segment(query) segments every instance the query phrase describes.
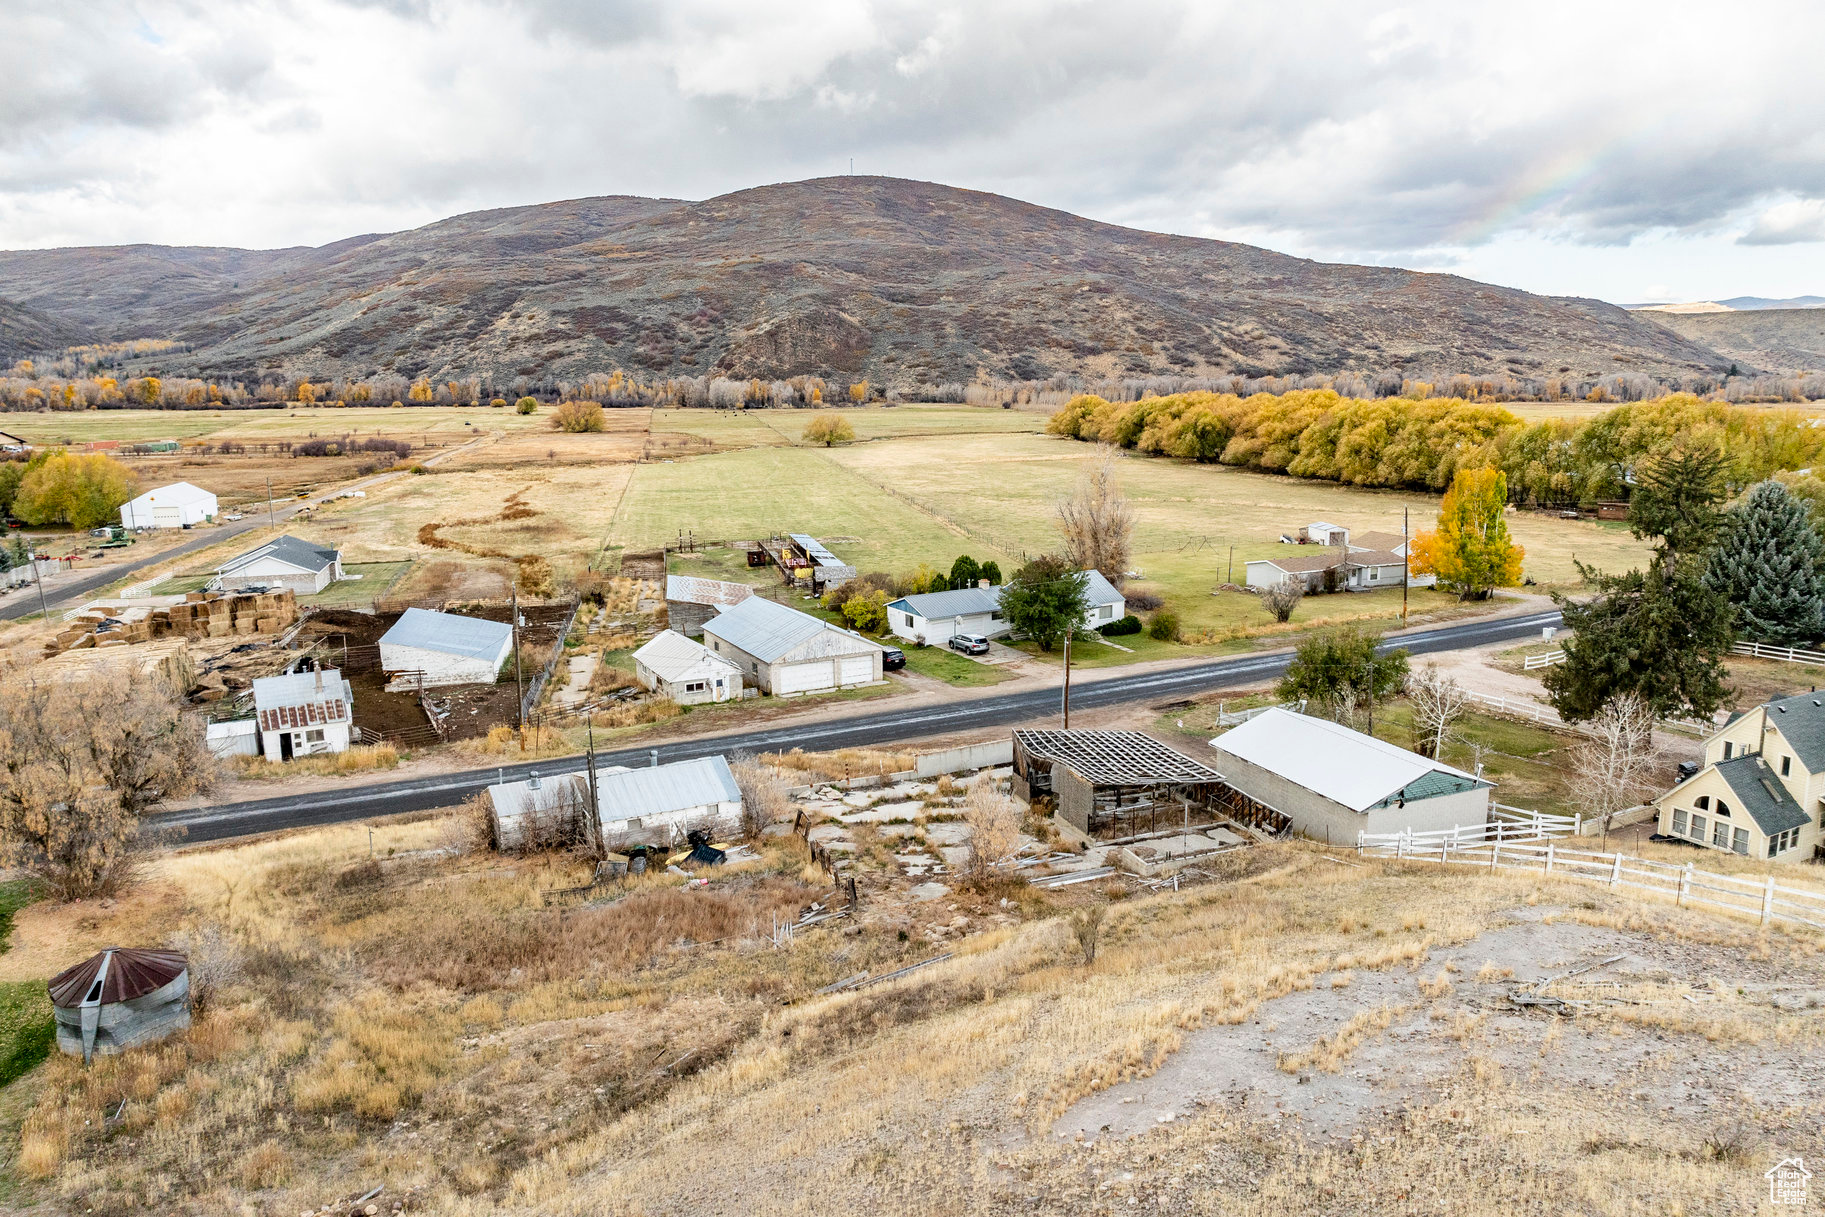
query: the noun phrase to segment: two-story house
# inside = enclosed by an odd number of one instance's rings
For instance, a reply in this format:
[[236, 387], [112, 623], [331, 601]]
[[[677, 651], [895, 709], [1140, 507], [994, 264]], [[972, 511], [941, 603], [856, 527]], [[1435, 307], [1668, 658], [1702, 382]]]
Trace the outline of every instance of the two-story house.
[[1752, 857], [1799, 861], [1825, 851], [1825, 694], [1807, 693], [1769, 702], [1734, 718], [1705, 742], [1703, 769], [1658, 799], [1658, 833]]

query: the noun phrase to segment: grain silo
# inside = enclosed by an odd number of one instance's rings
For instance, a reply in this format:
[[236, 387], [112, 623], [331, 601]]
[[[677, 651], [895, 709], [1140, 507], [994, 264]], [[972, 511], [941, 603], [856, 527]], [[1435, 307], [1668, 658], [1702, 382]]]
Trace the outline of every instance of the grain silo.
[[190, 1027], [189, 978], [186, 956], [174, 951], [111, 947], [57, 975], [47, 984], [54, 1009], [58, 1046], [63, 1052], [89, 1060], [94, 1054], [113, 1054]]

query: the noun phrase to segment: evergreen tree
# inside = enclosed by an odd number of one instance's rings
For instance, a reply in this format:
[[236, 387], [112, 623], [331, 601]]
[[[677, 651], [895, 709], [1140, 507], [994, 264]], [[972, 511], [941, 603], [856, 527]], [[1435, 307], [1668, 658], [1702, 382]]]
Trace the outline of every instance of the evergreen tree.
[[1712, 545], [1725, 521], [1720, 505], [1726, 497], [1726, 457], [1716, 448], [1698, 447], [1659, 452], [1642, 463], [1636, 474], [1636, 485], [1630, 500], [1631, 530], [1637, 538], [1654, 541], [1662, 563], [1669, 572], [1680, 559], [1697, 556]]
[[1583, 603], [1554, 595], [1571, 636], [1562, 645], [1566, 661], [1548, 669], [1542, 680], [1552, 704], [1568, 722], [1595, 718], [1615, 697], [1634, 692], [1660, 716], [1711, 717], [1729, 696], [1723, 659], [1734, 639], [1731, 605], [1690, 568], [1682, 565], [1671, 575], [1656, 562], [1647, 569], [1612, 577], [1579, 565], [1582, 575], [1598, 594]]
[[978, 570], [978, 578], [987, 580], [992, 585], [1000, 585], [1002, 581], [1001, 572], [997, 562], [991, 560], [981, 565]]
[[973, 587], [980, 576], [980, 569], [974, 559], [967, 555], [960, 555], [954, 562], [949, 575], [949, 585], [953, 590]]
[[1813, 526], [1807, 506], [1778, 481], [1757, 483], [1739, 506], [1728, 513], [1721, 543], [1711, 552], [1705, 581], [1736, 609], [1736, 630], [1753, 639], [1789, 645], [1816, 640], [1825, 632], [1825, 544]]

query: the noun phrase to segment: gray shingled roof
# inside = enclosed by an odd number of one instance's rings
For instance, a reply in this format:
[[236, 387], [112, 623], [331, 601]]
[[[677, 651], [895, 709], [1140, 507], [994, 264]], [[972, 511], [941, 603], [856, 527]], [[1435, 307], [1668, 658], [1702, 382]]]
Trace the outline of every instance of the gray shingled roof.
[[1809, 818], [1758, 753], [1718, 763], [1715, 768], [1734, 793], [1739, 802], [1766, 837], [1809, 824]]
[[379, 641], [381, 645], [400, 645], [479, 659], [494, 660], [502, 654], [513, 633], [509, 624], [410, 607]]
[[273, 556], [304, 571], [314, 573], [328, 567], [337, 560], [339, 552], [336, 548], [315, 545], [289, 534], [285, 534], [252, 550], [232, 558], [219, 569], [220, 574], [231, 574], [258, 559], [268, 556]]
[[1825, 704], [1825, 694], [1805, 693], [1767, 703], [1767, 721], [1779, 728], [1781, 734], [1790, 744], [1808, 772], [1816, 774], [1825, 771]]
[[903, 597], [891, 603], [888, 607], [897, 608], [928, 620], [993, 612], [999, 609], [1002, 589], [999, 585], [988, 588], [975, 587], [918, 594]]

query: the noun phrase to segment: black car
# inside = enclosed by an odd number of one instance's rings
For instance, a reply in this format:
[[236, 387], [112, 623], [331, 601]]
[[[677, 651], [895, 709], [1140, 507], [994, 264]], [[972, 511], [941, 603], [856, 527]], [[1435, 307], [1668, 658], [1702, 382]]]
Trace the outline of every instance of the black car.
[[989, 644], [987, 638], [979, 635], [961, 634], [955, 634], [949, 638], [948, 645], [952, 649], [968, 655], [983, 655], [989, 652]]
[[896, 648], [884, 648], [883, 657], [883, 671], [893, 671], [903, 669], [906, 663], [904, 652]]

